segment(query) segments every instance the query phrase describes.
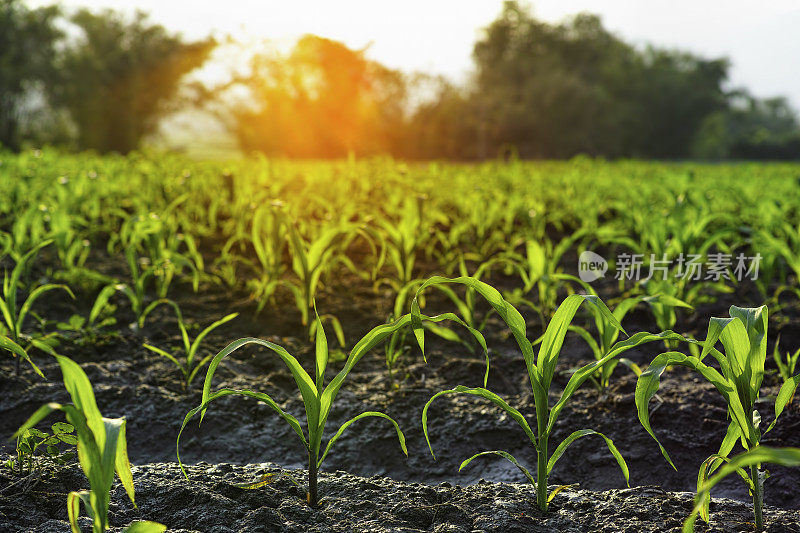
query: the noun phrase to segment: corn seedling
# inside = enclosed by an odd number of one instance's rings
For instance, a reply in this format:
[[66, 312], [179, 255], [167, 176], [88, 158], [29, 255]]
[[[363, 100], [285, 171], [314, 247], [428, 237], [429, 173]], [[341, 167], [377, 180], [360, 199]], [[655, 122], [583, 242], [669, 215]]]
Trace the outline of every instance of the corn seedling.
[[[395, 374], [400, 358], [411, 350], [412, 346], [409, 336], [411, 329], [410, 325], [392, 333], [385, 347], [385, 359], [391, 388], [399, 388], [399, 382], [396, 378]], [[402, 317], [406, 309], [411, 293], [424, 283], [424, 280], [413, 280], [404, 286], [396, 296], [393, 311], [389, 321]], [[429, 332], [447, 341], [459, 343], [465, 346], [470, 352], [474, 351], [473, 345], [465, 342], [450, 328], [431, 321], [424, 321], [423, 325]], [[440, 285], [435, 287], [458, 304], [467, 305], [448, 287]], [[468, 328], [481, 331], [481, 328], [475, 328], [468, 315], [463, 314], [464, 309], [458, 307], [462, 312], [462, 317]], [[488, 354], [485, 350], [487, 366], [484, 381], [484, 386], [488, 378], [489, 364]], [[478, 343], [483, 346], [482, 337], [474, 336]], [[418, 301], [422, 302], [424, 295], [418, 294]]]
[[13, 355], [16, 359], [16, 372], [18, 376], [20, 369], [20, 360], [24, 359], [29, 363], [36, 373], [43, 377], [42, 373], [30, 358], [28, 353], [33, 347], [52, 355], [56, 354], [45, 335], [27, 334], [22, 331], [24, 322], [34, 303], [40, 296], [49, 291], [56, 290], [64, 290], [74, 299], [72, 291], [66, 285], [58, 284], [46, 284], [33, 287], [25, 296], [20, 306], [18, 299], [21, 288], [21, 283], [20, 279], [30, 260], [48, 242], [44, 242], [21, 257], [9, 275], [7, 271], [4, 276], [3, 293], [0, 299], [0, 311], [4, 320], [0, 325], [0, 347]]
[[307, 240], [301, 236], [294, 224], [286, 220], [285, 224], [291, 252], [293, 269], [299, 281], [297, 284], [288, 282], [283, 283], [293, 292], [297, 307], [300, 312], [303, 325], [309, 325], [309, 316], [322, 274], [332, 266], [338, 248], [353, 228], [345, 226], [337, 226], [326, 228], [313, 240]]
[[[72, 533], [81, 533], [77, 524], [81, 501], [92, 522], [92, 532], [103, 533], [108, 527], [109, 493], [116, 474], [135, 507], [135, 497], [131, 469], [127, 454], [126, 425], [124, 418], [103, 418], [98, 409], [90, 381], [78, 364], [63, 356], [55, 355], [62, 371], [64, 383], [73, 403], [65, 405], [54, 403], [47, 404], [38, 409], [20, 428], [15, 434], [15, 438], [22, 435], [55, 410], [64, 411], [68, 423], [74, 427], [77, 437], [77, 451], [80, 464], [90, 483], [90, 491], [70, 492], [67, 498], [67, 513]], [[134, 533], [159, 533], [167, 529], [162, 525], [151, 522], [136, 522], [125, 530]]]
[[[762, 230], [756, 233], [753, 239], [755, 249], [765, 257], [763, 269], [770, 273], [775, 272], [782, 282], [781, 290], [790, 290], [800, 297], [800, 293], [796, 286], [797, 280], [800, 280], [800, 234], [798, 234], [800, 227], [793, 226], [787, 222], [783, 221], [770, 231]], [[787, 282], [788, 274], [793, 274], [795, 278], [795, 284]], [[766, 294], [766, 286], [762, 284], [762, 292]], [[766, 276], [767, 281], [774, 276]]]
[[54, 210], [48, 215], [49, 219], [50, 232], [63, 270], [62, 279], [77, 281], [82, 277], [91, 274], [84, 266], [88, 258], [91, 246], [89, 240], [84, 238], [80, 230], [88, 225], [86, 220], [67, 211], [64, 205]]
[[[514, 464], [536, 488], [536, 504], [542, 510], [546, 510], [550, 501], [561, 488], [548, 494], [547, 481], [554, 467], [569, 445], [577, 439], [589, 435], [596, 435], [603, 439], [617, 462], [627, 483], [629, 477], [627, 465], [610, 438], [589, 428], [573, 432], [549, 454], [549, 440], [560, 412], [578, 388], [607, 362], [626, 350], [645, 343], [677, 335], [670, 332], [655, 334], [641, 332], [615, 344], [603, 358], [580, 368], [572, 374], [558, 401], [551, 407], [548, 401], [548, 395], [560, 353], [568, 327], [579, 307], [585, 302], [592, 307], [608, 322], [607, 326], [624, 332], [619, 322], [600, 299], [593, 295], [570, 295], [558, 307], [546, 330], [536, 358], [532, 343], [527, 339], [525, 321], [517, 309], [505, 300], [497, 290], [489, 285], [475, 279], [463, 277], [450, 279], [441, 277], [432, 277], [420, 288], [440, 283], [457, 283], [470, 286], [488, 302], [510, 329], [523, 354], [535, 401], [536, 433], [530, 426], [524, 415], [496, 394], [485, 388], [473, 388], [462, 386], [436, 393], [425, 405], [422, 415], [423, 430], [430, 450], [434, 456], [428, 433], [428, 408], [438, 397], [450, 394], [466, 394], [481, 397], [493, 403], [516, 421], [530, 440], [536, 452], [537, 460], [536, 478], [519, 461], [506, 451], [496, 450], [481, 452], [463, 461], [460, 466], [459, 471], [476, 458], [491, 454], [505, 458]], [[424, 351], [424, 331], [421, 325], [419, 307], [414, 300], [411, 315], [419, 345]]]
[[[255, 338], [242, 338], [231, 343], [214, 357], [209, 365], [204, 384], [201, 404], [189, 412], [184, 419], [177, 440], [178, 461], [185, 476], [179, 450], [180, 436], [188, 423], [198, 412], [202, 421], [209, 404], [220, 398], [231, 395], [242, 395], [265, 403], [290, 425], [299, 438], [308, 454], [308, 482], [307, 503], [312, 507], [317, 507], [319, 503], [317, 484], [318, 471], [333, 445], [353, 422], [366, 417], [377, 417], [386, 419], [394, 426], [402, 451], [407, 455], [404, 435], [395, 421], [384, 413], [372, 411], [362, 413], [345, 422], [328, 441], [324, 451], [320, 454], [325, 427], [336, 396], [348, 375], [361, 358], [371, 349], [391, 335], [395, 331], [408, 326], [412, 320], [408, 314], [391, 323], [375, 327], [356, 343], [351, 351], [343, 369], [325, 386], [325, 373], [329, 358], [327, 339], [322, 325], [318, 318], [315, 337], [315, 378], [311, 377], [300, 364], [297, 359], [282, 347], [269, 341]], [[221, 360], [234, 351], [249, 344], [256, 344], [267, 348], [279, 356], [287, 366], [297, 385], [304, 404], [307, 423], [305, 433], [298, 419], [286, 412], [267, 394], [253, 391], [224, 388], [212, 392], [211, 385], [214, 375]], [[449, 319], [461, 322], [459, 318], [450, 313], [434, 317], [423, 317], [436, 322]]]
[[[710, 492], [712, 488], [726, 477], [734, 473], [741, 475], [749, 468], [760, 468], [761, 464], [769, 463], [789, 467], [800, 467], [800, 448], [774, 448], [759, 445], [732, 458], [726, 460], [724, 465], [712, 476], [701, 483], [698, 487], [698, 491], [695, 497], [693, 510], [683, 524], [683, 533], [693, 533], [697, 516], [702, 516], [703, 512], [707, 512], [711, 498]], [[757, 523], [756, 530], [761, 532], [761, 528]]]
[[[711, 318], [706, 339], [700, 356], [689, 356], [673, 351], [663, 353], [656, 357], [637, 381], [635, 397], [639, 419], [645, 429], [657, 442], [664, 458], [675, 468], [670, 456], [655, 435], [650, 424], [649, 401], [658, 390], [662, 373], [670, 366], [685, 366], [698, 372], [722, 394], [726, 402], [730, 422], [718, 452], [707, 458], [701, 466], [698, 476], [698, 493], [717, 468], [727, 461], [738, 440], [745, 450], [755, 450], [763, 437], [760, 429], [761, 415], [755, 408], [763, 378], [766, 355], [767, 331], [768, 320], [766, 307], [752, 308], [741, 308], [731, 305], [728, 318]], [[763, 484], [765, 476], [757, 463], [752, 463], [749, 474], [741, 468], [736, 470], [748, 486], [753, 497], [755, 524], [758, 531], [762, 529]], [[764, 433], [771, 431], [800, 382], [800, 373], [785, 381], [780, 389], [774, 404], [774, 419]], [[708, 523], [709, 519], [709, 499], [705, 498], [697, 514]], [[703, 363], [703, 359], [710, 353], [720, 366], [721, 372]], [[719, 340], [724, 346], [724, 354], [714, 347]]]
[[118, 289], [116, 285], [112, 284], [104, 287], [98, 294], [88, 316], [84, 316], [77, 314], [71, 316], [66, 323], [60, 321], [56, 327], [62, 332], [71, 332], [80, 336], [80, 342], [83, 344], [92, 344], [96, 343], [97, 339], [103, 328], [109, 327], [116, 324], [116, 318], [112, 315], [116, 307], [109, 302], [112, 295], [116, 293]]
[[198, 291], [201, 274], [204, 270], [203, 261], [193, 236], [179, 231], [179, 224], [175, 220], [178, 206], [188, 199], [188, 195], [184, 194], [175, 199], [160, 213], [149, 213], [127, 218], [124, 222], [117, 237], [109, 241], [108, 248], [112, 249], [116, 242], [121, 242], [126, 252], [132, 248], [134, 255], [142, 254], [147, 263], [148, 269], [154, 280], [156, 293], [159, 298], [166, 298], [171, 284], [176, 274], [181, 274], [186, 270], [191, 271], [193, 290]]
[[[252, 291], [252, 298], [257, 301], [257, 313], [261, 311], [266, 304], [272, 300], [272, 296], [280, 285], [286, 268], [283, 263], [283, 258], [286, 241], [283, 231], [283, 217], [279, 215], [282, 203], [277, 200], [257, 208], [253, 214], [249, 232], [244, 226], [235, 228], [232, 236], [228, 238], [214, 263], [217, 275], [229, 288], [234, 288], [238, 281], [237, 266], [243, 264], [254, 271], [255, 277], [247, 281], [247, 285]], [[256, 262], [243, 255], [248, 249], [248, 242], [252, 247]]]
[[[416, 260], [421, 225], [422, 197], [405, 200], [401, 209], [399, 221], [392, 221], [381, 218], [379, 222], [383, 237], [384, 251], [388, 257], [390, 264], [396, 272], [396, 279], [387, 281], [395, 286], [395, 290], [399, 290], [413, 280], [413, 272]], [[383, 257], [380, 257], [379, 264], [383, 263]]]
[[201, 331], [193, 341], [189, 335], [188, 329], [179, 309], [176, 304], [174, 308], [176, 312], [182, 343], [182, 353], [173, 353], [146, 343], [142, 345], [147, 349], [167, 359], [176, 365], [181, 371], [183, 378], [184, 391], [188, 391], [195, 376], [208, 362], [215, 355], [212, 353], [198, 360], [197, 356], [203, 339], [213, 330], [237, 317], [239, 313], [232, 313], [214, 322]]
[[153, 268], [143, 263], [143, 268], [140, 268], [140, 263], [134, 246], [128, 246], [125, 250], [125, 255], [131, 278], [131, 283], [117, 284], [117, 290], [121, 291], [127, 298], [131, 306], [131, 309], [136, 317], [138, 326], [141, 328], [144, 324], [146, 305], [146, 286], [148, 279], [153, 276]]
[[280, 207], [279, 203], [260, 208], [254, 213], [250, 237], [258, 261], [257, 278], [251, 281], [254, 287], [253, 295], [257, 302], [257, 312], [261, 311], [266, 303], [270, 301], [275, 291], [281, 282], [285, 269], [282, 261], [285, 241], [282, 231], [282, 221], [276, 209]]
[[[569, 330], [578, 333], [586, 342], [590, 348], [596, 360], [602, 360], [606, 354], [611, 351], [619, 336], [620, 330], [609, 323], [601, 313], [594, 312], [594, 319], [598, 336], [596, 340], [589, 331], [583, 327], [570, 324]], [[609, 360], [588, 379], [597, 389], [599, 394], [604, 396], [610, 384], [611, 376], [620, 362], [633, 371], [638, 377], [642, 372], [638, 365], [629, 359], [620, 357]], [[627, 314], [641, 302], [646, 301], [652, 305], [667, 307], [674, 305], [675, 299], [667, 297], [663, 303], [659, 302], [660, 296], [653, 297], [636, 297], [626, 298], [617, 305], [612, 313], [616, 320], [621, 324]]]
[[773, 352], [773, 359], [778, 369], [778, 373], [784, 381], [787, 381], [795, 375], [798, 361], [800, 360], [800, 349], [798, 349], [793, 353], [787, 352], [784, 359], [779, 350], [780, 337], [777, 338]]
[[[555, 245], [550, 239], [544, 237], [541, 242], [534, 240], [526, 240], [525, 245], [525, 255], [514, 252], [507, 253], [508, 260], [515, 262], [523, 284], [522, 288], [517, 289], [507, 296], [519, 304], [528, 305], [538, 313], [543, 321], [552, 315], [557, 305], [558, 291], [562, 285], [564, 278], [560, 276], [559, 262], [571, 245], [584, 236], [584, 231], [579, 231], [562, 239]], [[533, 289], [537, 289], [538, 300], [535, 304], [526, 298]]]

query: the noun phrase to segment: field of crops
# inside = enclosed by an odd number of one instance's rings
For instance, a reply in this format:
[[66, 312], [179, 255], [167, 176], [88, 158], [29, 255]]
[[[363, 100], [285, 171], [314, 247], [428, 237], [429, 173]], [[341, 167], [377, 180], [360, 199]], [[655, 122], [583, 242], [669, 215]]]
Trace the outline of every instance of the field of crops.
[[602, 161], [580, 158], [564, 162], [404, 163], [386, 159], [313, 163], [254, 159], [210, 163], [169, 155], [92, 156], [30, 151], [0, 155], [0, 268], [5, 274], [0, 303], [0, 531], [55, 531], [124, 528], [132, 531], [204, 531], [692, 531], [800, 531], [800, 399], [795, 399], [800, 370], [800, 164], [713, 165]]

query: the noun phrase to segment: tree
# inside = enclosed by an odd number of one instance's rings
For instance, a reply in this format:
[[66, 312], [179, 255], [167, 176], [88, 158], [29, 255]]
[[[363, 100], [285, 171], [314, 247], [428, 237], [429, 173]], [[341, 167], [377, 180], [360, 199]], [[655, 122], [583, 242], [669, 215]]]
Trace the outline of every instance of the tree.
[[36, 106], [34, 95], [42, 96], [41, 85], [51, 81], [54, 72], [52, 62], [56, 42], [62, 34], [55, 26], [54, 22], [60, 11], [55, 7], [48, 7], [31, 10], [27, 8], [18, 0], [0, 0], [0, 145], [13, 150], [19, 150], [22, 144], [21, 131], [29, 116]]
[[800, 124], [796, 113], [791, 107], [786, 99], [782, 97], [759, 99], [743, 90], [734, 90], [728, 97], [728, 104], [725, 109], [707, 117], [700, 127], [694, 142], [694, 156], [706, 159], [794, 160], [800, 158]]
[[339, 42], [307, 34], [299, 39], [289, 54], [271, 53], [256, 54], [252, 59], [249, 72], [239, 75], [218, 95], [218, 99], [233, 101], [225, 96], [233, 90], [246, 95], [217, 113], [225, 120], [245, 151], [257, 150], [265, 153], [293, 157], [342, 157], [351, 152], [359, 155], [391, 152], [398, 148], [402, 138], [406, 96], [406, 89], [403, 77], [400, 73], [367, 59], [364, 50], [353, 50]]
[[479, 157], [493, 156], [505, 146], [514, 145], [523, 157], [567, 157], [578, 154], [675, 158], [689, 156], [695, 132], [706, 116], [725, 107], [725, 95], [721, 88], [728, 66], [726, 60], [706, 60], [689, 54], [651, 48], [640, 51], [607, 31], [596, 15], [580, 14], [561, 24], [553, 25], [537, 20], [515, 1], [506, 1], [499, 17], [487, 27], [472, 53], [476, 66], [472, 98], [481, 117], [486, 137], [485, 150], [475, 155]]
[[53, 102], [67, 109], [77, 128], [77, 146], [82, 149], [93, 149], [102, 153], [115, 151], [125, 153], [136, 148], [143, 137], [155, 131], [160, 118], [170, 111], [169, 101], [175, 96], [184, 75], [202, 65], [217, 43], [212, 39], [185, 44], [179, 36], [169, 34], [162, 26], [150, 24], [146, 15], [140, 12], [130, 22], [117, 12], [107, 10], [97, 13], [81, 9], [70, 18], [82, 33], [81, 37], [67, 46], [58, 59], [58, 82], [51, 87]]

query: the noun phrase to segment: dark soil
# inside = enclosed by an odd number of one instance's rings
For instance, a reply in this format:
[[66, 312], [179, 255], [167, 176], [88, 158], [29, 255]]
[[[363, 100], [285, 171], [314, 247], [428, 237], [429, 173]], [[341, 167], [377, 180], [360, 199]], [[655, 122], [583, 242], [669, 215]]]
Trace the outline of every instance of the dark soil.
[[[338, 441], [322, 467], [321, 489], [327, 504], [315, 512], [302, 503], [302, 491], [283, 478], [262, 489], [247, 492], [233, 486], [280, 468], [304, 469], [307, 456], [293, 431], [268, 407], [248, 398], [228, 397], [213, 403], [201, 427], [192, 420], [181, 438], [181, 458], [191, 466], [191, 483], [182, 478], [175, 462], [177, 434], [185, 414], [198, 403], [205, 373], [201, 372], [186, 394], [175, 366], [142, 347], [143, 342], [174, 348], [180, 343], [176, 321], [167, 307], [157, 309], [142, 330], [132, 327], [124, 300], [119, 300], [119, 329], [90, 346], [66, 339], [57, 350], [79, 362], [91, 380], [104, 417], [127, 417], [129, 455], [134, 466], [139, 512], [132, 509], [118, 486], [112, 498], [112, 524], [123, 525], [138, 517], [161, 521], [172, 528], [201, 531], [661, 531], [679, 527], [690, 509], [698, 468], [705, 458], [716, 452], [728, 425], [722, 397], [698, 375], [679, 369], [665, 373], [651, 425], [679, 468], [673, 471], [638, 421], [634, 402], [635, 376], [622, 364], [616, 368], [611, 389], [603, 397], [588, 384], [576, 393], [559, 418], [551, 448], [576, 429], [592, 428], [612, 438], [629, 465], [631, 490], [602, 440], [592, 436], [575, 442], [558, 462], [550, 484], [581, 484], [557, 496], [552, 514], [539, 514], [521, 472], [501, 458], [480, 458], [459, 473], [458, 466], [466, 458], [482, 450], [507, 450], [528, 467], [535, 466], [535, 450], [516, 423], [486, 401], [454, 394], [437, 399], [428, 413], [433, 459], [422, 434], [422, 406], [438, 391], [460, 385], [481, 386], [485, 365], [482, 354], [427, 336], [425, 363], [415, 346], [402, 363], [400, 388], [389, 385], [381, 346], [360, 361], [340, 392], [327, 425], [329, 436], [347, 419], [365, 410], [380, 410], [395, 418], [406, 435], [409, 457], [403, 455], [391, 424], [378, 418], [358, 421]], [[206, 349], [216, 351], [235, 338], [257, 335], [287, 347], [310, 371], [314, 350], [290, 301], [283, 296], [257, 316], [247, 295], [208, 285], [197, 294], [178, 286], [173, 293], [188, 320], [204, 326], [231, 311], [242, 315], [207, 337]], [[66, 493], [88, 485], [76, 465], [55, 470], [26, 491], [0, 466], [0, 531], [64, 531]], [[23, 366], [22, 376], [13, 376], [13, 362], [4, 358], [0, 364], [0, 453], [12, 453], [14, 443], [6, 439], [44, 402], [68, 400], [57, 363], [39, 354], [35, 358], [47, 377], [44, 381]], [[270, 394], [287, 411], [302, 419], [303, 408], [294, 383], [280, 359], [267, 350], [245, 347], [223, 361], [214, 379], [214, 387], [246, 388]], [[389, 315], [390, 294], [377, 294], [357, 278], [343, 278], [319, 298], [320, 311], [340, 317], [349, 345]], [[500, 320], [492, 319], [486, 329], [492, 365], [488, 386], [533, 421], [533, 401], [522, 357]], [[769, 531], [800, 531], [800, 469], [775, 468], [765, 485]], [[711, 531], [743, 531], [751, 528], [747, 488], [735, 475], [716, 488], [714, 505]], [[728, 305], [759, 305], [753, 287], [741, 287], [738, 292], [681, 316], [674, 330], [704, 338], [709, 316], [726, 316]], [[551, 393], [551, 406], [568, 380], [567, 370], [591, 361], [593, 355], [579, 338], [567, 337]], [[762, 443], [772, 446], [800, 446], [800, 400], [795, 400]], [[770, 323], [769, 354], [779, 332], [784, 352], [800, 342], [800, 323], [796, 309], [788, 307]], [[39, 301], [40, 314], [59, 321], [91, 306], [89, 297], [70, 302], [54, 294]], [[651, 315], [644, 309], [629, 314], [624, 323], [628, 333], [657, 330]], [[665, 346], [654, 343], [629, 351], [626, 356], [644, 367]], [[772, 373], [765, 378], [762, 396], [776, 395], [780, 379]], [[529, 314], [529, 338], [539, 337], [543, 328], [533, 313]], [[772, 419], [771, 401], [760, 410], [766, 427]], [[432, 294], [428, 306], [451, 310]], [[328, 380], [343, 366], [341, 361], [329, 364]]]
[[[318, 510], [309, 508], [302, 499], [302, 493], [287, 478], [279, 477], [263, 488], [246, 490], [236, 486], [242, 479], [257, 479], [267, 474], [285, 473], [302, 477], [303, 471], [286, 471], [270, 463], [241, 466], [224, 463], [212, 465], [204, 462], [188, 468], [189, 480], [184, 479], [175, 463], [154, 463], [133, 468], [138, 508], [133, 508], [119, 484], [112, 492], [111, 524], [118, 527], [143, 518], [176, 525], [171, 531], [232, 532], [495, 532], [499, 533], [596, 531], [637, 533], [669, 531], [679, 529], [691, 508], [693, 494], [666, 492], [659, 487], [648, 486], [599, 492], [567, 488], [556, 496], [547, 514], [541, 513], [533, 502], [535, 496], [529, 484], [480, 482], [465, 486], [455, 486], [447, 482], [436, 485], [402, 482], [381, 476], [361, 477], [339, 471], [322, 475], [319, 485], [324, 497]], [[68, 491], [81, 481], [77, 469], [63, 471], [47, 482], [49, 492], [35, 490], [22, 496], [3, 499], [0, 528], [5, 532], [69, 533], [63, 502]], [[711, 525], [699, 524], [696, 531], [752, 531], [752, 519], [748, 505], [729, 499], [714, 499], [711, 510]], [[767, 532], [800, 532], [800, 513], [767, 506], [764, 514]], [[85, 528], [89, 519], [81, 519]]]

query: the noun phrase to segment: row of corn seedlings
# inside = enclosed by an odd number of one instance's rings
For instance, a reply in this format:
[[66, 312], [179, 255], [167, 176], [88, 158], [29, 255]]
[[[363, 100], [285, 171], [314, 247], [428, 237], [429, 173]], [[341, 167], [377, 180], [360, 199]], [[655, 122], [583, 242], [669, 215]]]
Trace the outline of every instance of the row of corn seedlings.
[[[543, 512], [565, 485], [548, 491], [548, 479], [559, 459], [576, 439], [594, 435], [601, 439], [619, 466], [627, 484], [630, 470], [611, 438], [592, 429], [577, 429], [554, 447], [550, 440], [560, 413], [584, 381], [601, 379], [609, 363], [618, 361], [626, 351], [647, 343], [670, 341], [702, 348], [698, 356], [671, 350], [659, 354], [637, 378], [636, 403], [641, 426], [658, 442], [649, 420], [648, 402], [657, 393], [661, 374], [671, 365], [689, 366], [711, 382], [726, 400], [730, 424], [718, 451], [701, 464], [694, 507], [683, 528], [691, 532], [697, 515], [709, 522], [710, 490], [724, 477], [736, 472], [748, 485], [752, 493], [756, 530], [762, 529], [764, 465], [771, 463], [800, 467], [800, 448], [776, 449], [760, 445], [762, 416], [756, 407], [764, 374], [768, 320], [766, 307], [748, 308], [730, 307], [730, 317], [710, 319], [706, 340], [699, 341], [668, 331], [627, 335], [620, 321], [631, 304], [628, 300], [612, 312], [596, 294], [572, 294], [561, 302], [537, 343], [528, 339], [525, 321], [519, 311], [494, 287], [473, 277], [433, 277], [418, 285], [409, 312], [371, 330], [354, 345], [342, 369], [326, 384], [325, 374], [331, 356], [324, 327], [316, 311], [314, 376], [308, 374], [296, 357], [277, 344], [256, 337], [235, 340], [210, 359], [199, 404], [186, 415], [178, 435], [178, 459], [180, 463], [180, 436], [187, 424], [199, 413], [201, 420], [214, 400], [236, 394], [264, 402], [294, 429], [308, 456], [307, 503], [313, 507], [319, 506], [318, 473], [332, 446], [353, 423], [365, 417], [385, 418], [394, 426], [402, 452], [407, 454], [404, 433], [387, 413], [366, 411], [345, 422], [324, 443], [326, 424], [339, 390], [359, 360], [376, 346], [409, 328], [424, 354], [426, 325], [452, 321], [466, 329], [481, 348], [489, 353], [483, 334], [455, 312], [431, 316], [423, 314], [419, 302], [425, 288], [462, 284], [484, 299], [508, 327], [523, 356], [534, 399], [533, 425], [524, 414], [486, 387], [489, 365], [481, 387], [460, 386], [433, 394], [421, 413], [423, 432], [430, 448], [428, 409], [437, 398], [453, 394], [467, 394], [488, 400], [515, 421], [530, 441], [536, 456], [536, 472], [531, 472], [505, 450], [486, 450], [463, 460], [460, 470], [479, 457], [495, 455], [514, 463], [535, 488], [535, 503]], [[91, 490], [70, 493], [67, 503], [69, 519], [74, 531], [81, 501], [92, 519], [94, 532], [106, 530], [110, 488], [115, 471], [133, 502], [134, 493], [126, 449], [125, 420], [101, 417], [89, 381], [78, 365], [66, 357], [55, 355], [64, 375], [64, 383], [73, 401], [73, 405], [47, 404], [33, 414], [15, 435], [30, 447], [31, 437], [71, 439], [65, 436], [75, 432], [79, 460], [90, 481]], [[214, 376], [224, 357], [250, 343], [262, 346], [281, 358], [296, 383], [305, 408], [306, 427], [267, 394], [246, 389], [212, 388]], [[556, 402], [551, 405], [549, 397], [565, 337], [572, 330], [585, 336], [589, 333], [571, 324], [581, 305], [588, 307], [599, 328], [598, 359], [574, 370]], [[178, 365], [189, 383], [203, 363], [192, 363], [200, 342], [207, 333], [235, 317], [230, 315], [207, 327], [192, 341], [176, 306], [185, 353], [183, 361], [161, 348], [148, 347]], [[773, 429], [800, 382], [800, 374], [786, 375], [774, 403], [774, 416], [764, 433]], [[55, 409], [66, 412], [68, 428], [54, 427], [54, 438], [42, 433], [33, 434], [34, 425]], [[128, 531], [163, 531], [164, 525], [147, 522], [132, 524]], [[702, 362], [710, 354], [721, 370]], [[674, 467], [668, 452], [658, 443], [665, 458]], [[745, 452], [731, 456], [739, 442]], [[247, 486], [262, 486], [266, 479]], [[790, 355], [785, 366], [797, 359]]]

